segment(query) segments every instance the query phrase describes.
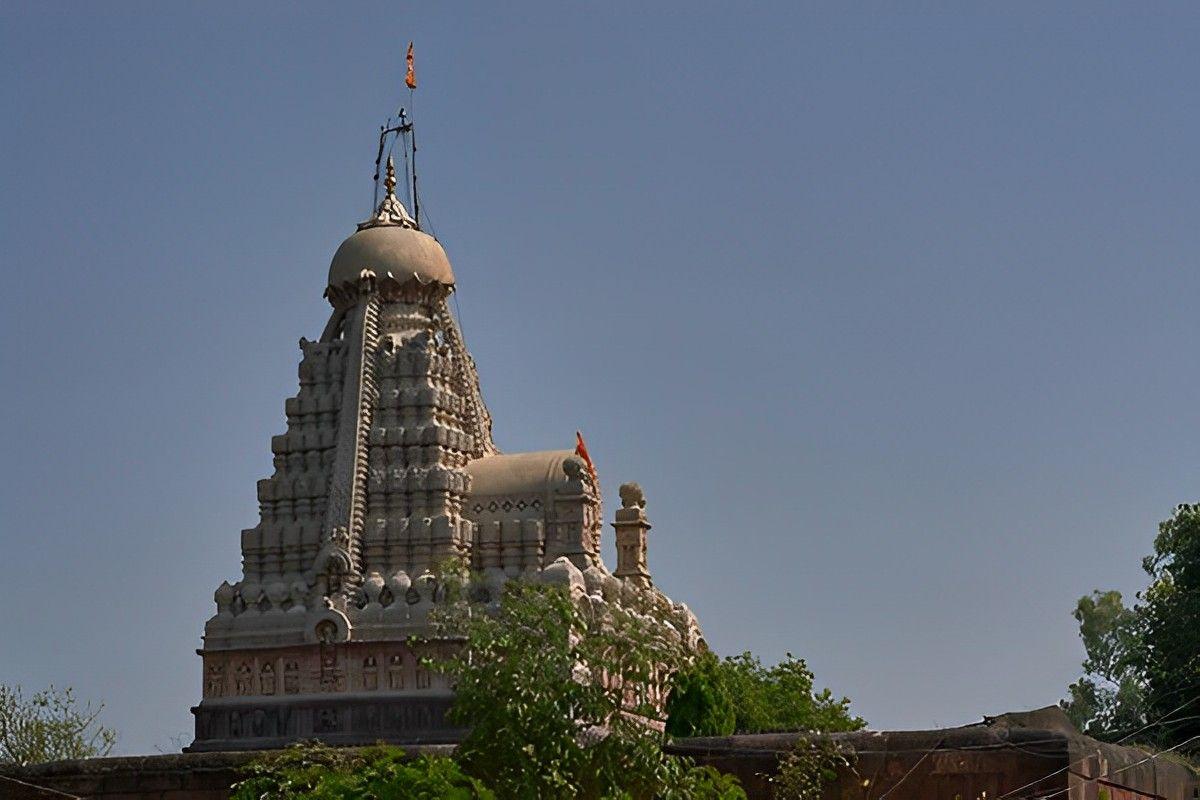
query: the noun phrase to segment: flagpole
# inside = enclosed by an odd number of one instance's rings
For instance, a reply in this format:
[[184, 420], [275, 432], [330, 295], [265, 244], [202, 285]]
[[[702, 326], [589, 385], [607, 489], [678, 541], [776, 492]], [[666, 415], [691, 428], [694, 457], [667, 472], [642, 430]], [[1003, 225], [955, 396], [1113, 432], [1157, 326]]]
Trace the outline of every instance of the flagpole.
[[413, 211], [414, 219], [417, 229], [420, 230], [420, 218], [419, 201], [417, 187], [417, 174], [416, 159], [417, 147], [415, 133], [415, 126], [410, 123], [410, 127], [412, 160], [412, 189]]
[[413, 216], [417, 229], [420, 230], [420, 221], [416, 158], [417, 147], [414, 127], [415, 115], [415, 89], [417, 85], [415, 73], [415, 59], [413, 42], [410, 40], [406, 55], [406, 68], [405, 83], [410, 91], [410, 99], [409, 108], [412, 114], [412, 119], [409, 123], [408, 127], [411, 137], [412, 171], [411, 177]]

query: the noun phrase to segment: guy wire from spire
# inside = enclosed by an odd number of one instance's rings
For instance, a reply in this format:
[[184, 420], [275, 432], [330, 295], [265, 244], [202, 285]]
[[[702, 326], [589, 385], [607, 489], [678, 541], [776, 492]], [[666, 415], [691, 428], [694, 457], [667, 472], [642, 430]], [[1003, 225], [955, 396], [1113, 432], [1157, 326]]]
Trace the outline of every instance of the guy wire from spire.
[[414, 221], [418, 230], [421, 230], [419, 206], [419, 201], [417, 193], [416, 144], [414, 123], [415, 119], [415, 85], [409, 85], [409, 108], [412, 114], [412, 118], [409, 123], [408, 134], [411, 138], [412, 167], [411, 172], [411, 195]]
[[378, 195], [379, 191], [380, 165], [382, 154], [384, 136], [384, 132], [391, 127], [391, 117], [389, 117], [384, 126], [380, 126], [381, 133], [379, 145], [379, 149], [375, 163], [375, 171], [373, 177], [373, 200], [370, 208], [369, 213], [373, 214], [379, 203], [379, 199]]
[[374, 200], [371, 210], [372, 214], [375, 210], [378, 202], [378, 185], [386, 140], [389, 135], [399, 135], [411, 131], [412, 127], [411, 123], [405, 121], [405, 111], [402, 107], [399, 111], [400, 122], [396, 125], [391, 125], [391, 117], [389, 117], [386, 124], [380, 127], [374, 176]]
[[420, 221], [419, 198], [417, 188], [417, 176], [416, 159], [417, 147], [415, 135], [415, 129], [412, 123], [408, 124], [408, 132], [411, 137], [412, 165], [412, 188], [413, 214], [417, 229], [421, 230]]
[[411, 167], [409, 150], [408, 133], [402, 134], [403, 138], [403, 144], [402, 151], [404, 167], [404, 181], [406, 200], [406, 208], [413, 208], [411, 188]]

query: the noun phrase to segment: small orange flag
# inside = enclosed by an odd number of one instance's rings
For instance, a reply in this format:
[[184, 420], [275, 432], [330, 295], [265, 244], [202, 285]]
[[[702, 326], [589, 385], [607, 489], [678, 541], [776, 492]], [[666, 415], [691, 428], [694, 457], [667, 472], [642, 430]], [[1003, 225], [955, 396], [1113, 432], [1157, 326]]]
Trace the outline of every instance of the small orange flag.
[[576, 434], [577, 440], [577, 444], [575, 452], [586, 464], [593, 479], [596, 480], [596, 471], [587, 449], [586, 445], [581, 432], [577, 431]]
[[414, 43], [410, 41], [407, 51], [406, 60], [407, 70], [406, 68], [405, 83], [411, 89], [415, 89], [417, 86], [415, 75], [414, 60]]

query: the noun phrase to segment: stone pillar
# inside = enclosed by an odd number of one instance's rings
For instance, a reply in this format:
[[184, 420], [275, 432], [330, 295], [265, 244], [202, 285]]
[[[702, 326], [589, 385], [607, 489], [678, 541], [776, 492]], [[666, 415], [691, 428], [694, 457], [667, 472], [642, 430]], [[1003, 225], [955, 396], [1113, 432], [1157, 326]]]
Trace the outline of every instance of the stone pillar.
[[598, 557], [593, 526], [599, 527], [598, 511], [599, 501], [594, 489], [594, 483], [588, 474], [585, 462], [577, 456], [572, 456], [563, 461], [563, 469], [567, 479], [566, 484], [555, 490], [553, 534], [547, 536], [544, 561], [550, 563], [564, 555], [580, 570], [588, 568]]
[[619, 492], [623, 507], [616, 511], [616, 520], [613, 524], [616, 531], [617, 567], [614, 575], [619, 578], [630, 580], [640, 586], [649, 587], [652, 583], [647, 564], [647, 532], [652, 528], [645, 513], [645, 498], [641, 487], [635, 483], [626, 483], [620, 486]]

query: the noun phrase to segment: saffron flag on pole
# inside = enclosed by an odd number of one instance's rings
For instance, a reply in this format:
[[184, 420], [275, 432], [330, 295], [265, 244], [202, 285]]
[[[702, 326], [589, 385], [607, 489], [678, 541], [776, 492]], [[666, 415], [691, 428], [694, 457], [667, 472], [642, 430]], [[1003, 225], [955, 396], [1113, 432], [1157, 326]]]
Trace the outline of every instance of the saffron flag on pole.
[[407, 51], [406, 60], [406, 69], [405, 82], [409, 89], [414, 89], [417, 87], [414, 64], [414, 43], [410, 41]]
[[575, 452], [586, 464], [593, 479], [596, 480], [596, 471], [587, 449], [584, 439], [580, 431], [576, 431], [577, 443]]

